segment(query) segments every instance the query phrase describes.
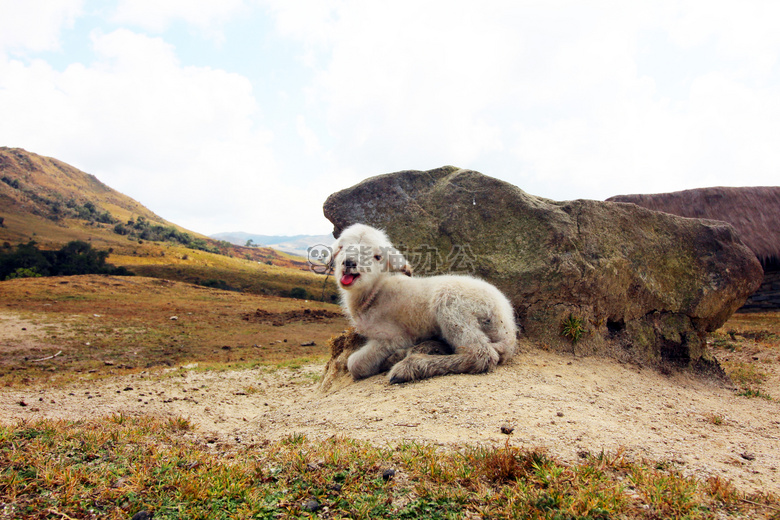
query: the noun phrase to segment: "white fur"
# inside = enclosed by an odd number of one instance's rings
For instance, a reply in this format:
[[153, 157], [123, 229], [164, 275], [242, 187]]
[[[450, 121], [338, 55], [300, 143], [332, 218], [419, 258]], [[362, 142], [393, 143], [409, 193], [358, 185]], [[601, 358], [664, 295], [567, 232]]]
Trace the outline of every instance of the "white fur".
[[[333, 257], [336, 280], [342, 295], [342, 306], [358, 332], [368, 338], [368, 343], [348, 357], [348, 370], [358, 380], [379, 373], [389, 357], [397, 358], [417, 343], [434, 338], [442, 339], [455, 350], [451, 355], [410, 354], [394, 365], [389, 373], [390, 383], [398, 383], [451, 373], [482, 373], [513, 357], [516, 346], [516, 327], [513, 308], [505, 296], [491, 284], [470, 276], [448, 275], [414, 278], [405, 259], [393, 246], [383, 231], [361, 224], [356, 224], [345, 229], [334, 245]], [[360, 274], [351, 281], [355, 273]]]

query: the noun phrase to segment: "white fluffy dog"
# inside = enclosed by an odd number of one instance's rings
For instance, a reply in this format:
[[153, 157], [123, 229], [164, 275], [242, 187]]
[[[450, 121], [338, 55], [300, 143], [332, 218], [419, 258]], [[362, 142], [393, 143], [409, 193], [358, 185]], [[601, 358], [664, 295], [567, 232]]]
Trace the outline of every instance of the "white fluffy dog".
[[[361, 224], [356, 224], [345, 229], [334, 245], [333, 252], [336, 279], [342, 295], [342, 305], [358, 333], [368, 338], [367, 343], [348, 358], [348, 369], [355, 379], [370, 377], [386, 368], [389, 361], [400, 360], [391, 367], [389, 378], [391, 383], [399, 383], [452, 373], [482, 373], [511, 358], [516, 349], [516, 326], [513, 309], [509, 301], [497, 288], [486, 282], [469, 276], [449, 275], [413, 278], [406, 259], [392, 245], [383, 231]], [[440, 338], [450, 345], [455, 352], [450, 355], [407, 354], [414, 345], [432, 338]]]

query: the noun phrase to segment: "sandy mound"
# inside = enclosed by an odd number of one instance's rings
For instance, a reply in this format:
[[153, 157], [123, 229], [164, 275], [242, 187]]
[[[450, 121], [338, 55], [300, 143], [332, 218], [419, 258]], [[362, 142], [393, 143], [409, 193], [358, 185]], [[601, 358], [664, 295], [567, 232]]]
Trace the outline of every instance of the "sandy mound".
[[705, 478], [713, 474], [732, 480], [741, 490], [780, 493], [780, 404], [776, 401], [736, 396], [733, 391], [680, 374], [669, 376], [602, 359], [570, 357], [538, 351], [520, 353], [513, 362], [490, 374], [449, 376], [393, 387], [380, 375], [323, 396], [316, 382], [324, 367], [316, 364], [293, 370], [200, 371], [193, 366], [156, 373], [141, 373], [99, 382], [84, 382], [57, 389], [5, 389], [0, 392], [0, 416], [6, 419], [44, 417], [73, 419], [116, 413], [186, 416], [198, 425], [206, 442], [249, 443], [301, 433], [313, 438], [341, 435], [383, 443], [411, 440], [443, 444], [480, 443], [503, 443], [507, 437], [499, 431], [504, 424], [513, 427], [512, 442], [518, 445], [547, 447], [552, 455], [571, 461], [584, 452], [615, 451], [623, 449], [628, 456], [672, 463], [683, 472]]

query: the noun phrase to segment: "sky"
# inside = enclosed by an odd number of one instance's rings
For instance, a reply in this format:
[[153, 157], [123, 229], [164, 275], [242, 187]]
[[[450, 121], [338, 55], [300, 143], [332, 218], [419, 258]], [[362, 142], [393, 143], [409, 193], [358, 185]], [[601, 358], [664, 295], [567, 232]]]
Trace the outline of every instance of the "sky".
[[321, 213], [326, 196], [375, 175], [403, 170], [425, 170], [448, 165], [476, 170], [516, 185], [528, 193], [557, 200], [602, 199], [618, 194], [667, 192], [709, 186], [780, 185], [780, 3], [775, 0], [606, 1], [602, 0], [395, 0], [0, 0], [0, 146], [18, 147], [69, 163], [144, 204], [163, 218], [202, 234], [235, 231], [274, 235], [327, 234], [333, 228]]

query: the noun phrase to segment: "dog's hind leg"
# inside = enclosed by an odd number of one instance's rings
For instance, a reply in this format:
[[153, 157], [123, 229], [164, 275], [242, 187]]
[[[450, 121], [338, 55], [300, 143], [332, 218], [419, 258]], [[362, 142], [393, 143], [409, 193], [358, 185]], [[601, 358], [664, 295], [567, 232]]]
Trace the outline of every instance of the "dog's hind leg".
[[[361, 379], [369, 377], [387, 370], [395, 360], [404, 358], [411, 344], [398, 344], [390, 341], [374, 340], [369, 340], [364, 346], [350, 355], [347, 361], [347, 368], [354, 379]], [[392, 358], [389, 362], [388, 358]]]
[[400, 383], [449, 374], [469, 373], [473, 374], [487, 372], [493, 368], [499, 363], [501, 356], [486, 334], [482, 331], [476, 318], [470, 317], [458, 317], [458, 319], [446, 320], [442, 325], [442, 337], [451, 345], [455, 345], [455, 353], [450, 355], [436, 355], [414, 354], [408, 356], [393, 367], [389, 374], [390, 383]]
[[467, 352], [462, 354], [442, 355], [411, 354], [392, 367], [388, 376], [390, 384], [395, 384], [419, 380], [441, 375], [467, 373], [485, 373], [498, 363], [489, 357], [478, 357], [472, 352]]

